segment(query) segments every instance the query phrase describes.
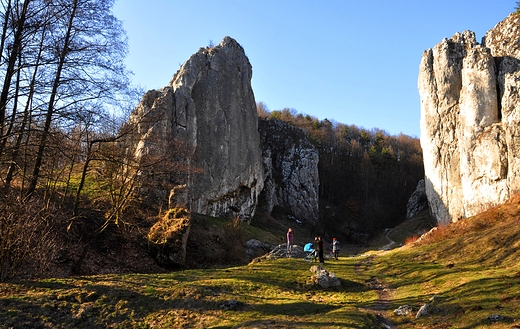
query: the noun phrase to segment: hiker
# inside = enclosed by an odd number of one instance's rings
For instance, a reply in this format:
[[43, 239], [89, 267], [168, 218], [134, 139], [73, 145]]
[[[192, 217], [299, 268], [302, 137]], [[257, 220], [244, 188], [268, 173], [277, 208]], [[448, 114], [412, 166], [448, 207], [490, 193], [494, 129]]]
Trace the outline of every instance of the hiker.
[[339, 253], [340, 249], [340, 245], [338, 240], [336, 239], [338, 238], [333, 238], [332, 247], [332, 251], [335, 259], [338, 260]]
[[324, 262], [324, 253], [323, 255], [324, 249], [324, 244], [322, 239], [321, 236], [317, 236], [315, 239], [316, 247], [317, 252], [318, 250], [318, 255], [319, 261], [322, 265]]
[[292, 228], [289, 228], [287, 234], [287, 252], [289, 256], [292, 251], [293, 239], [293, 235]]

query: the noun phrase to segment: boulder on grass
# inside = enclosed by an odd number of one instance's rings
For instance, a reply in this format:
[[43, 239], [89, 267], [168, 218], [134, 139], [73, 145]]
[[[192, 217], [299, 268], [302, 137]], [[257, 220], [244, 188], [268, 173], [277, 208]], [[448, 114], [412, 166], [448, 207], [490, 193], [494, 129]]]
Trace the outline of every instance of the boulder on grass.
[[334, 273], [330, 273], [325, 269], [320, 266], [315, 265], [310, 268], [310, 270], [313, 274], [311, 278], [312, 282], [319, 285], [323, 288], [336, 287], [341, 285], [341, 283]]

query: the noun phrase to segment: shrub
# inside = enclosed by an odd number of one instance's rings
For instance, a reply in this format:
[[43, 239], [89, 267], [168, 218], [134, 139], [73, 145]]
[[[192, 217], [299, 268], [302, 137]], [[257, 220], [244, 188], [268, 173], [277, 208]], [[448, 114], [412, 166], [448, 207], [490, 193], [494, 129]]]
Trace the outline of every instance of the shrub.
[[188, 210], [184, 208], [173, 208], [168, 211], [163, 218], [154, 225], [150, 230], [148, 234], [148, 240], [156, 244], [165, 244], [170, 240], [174, 240], [180, 243], [180, 240], [188, 228], [190, 224], [190, 215]]
[[414, 243], [419, 240], [419, 236], [417, 235], [412, 235], [414, 236], [407, 237], [405, 240], [405, 245], [409, 245]]
[[52, 212], [45, 208], [34, 199], [28, 204], [13, 198], [5, 198], [0, 205], [0, 281], [3, 282], [16, 277], [24, 275], [38, 275], [44, 273], [48, 268], [55, 257], [59, 248], [56, 235], [48, 221]]

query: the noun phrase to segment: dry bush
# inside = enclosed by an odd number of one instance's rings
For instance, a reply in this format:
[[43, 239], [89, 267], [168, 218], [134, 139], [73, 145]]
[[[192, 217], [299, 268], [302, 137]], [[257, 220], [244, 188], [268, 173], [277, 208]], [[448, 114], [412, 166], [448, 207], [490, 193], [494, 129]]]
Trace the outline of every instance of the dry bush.
[[420, 237], [417, 235], [413, 235], [411, 236], [406, 238], [405, 241], [405, 245], [409, 245], [414, 243], [418, 241]]
[[188, 228], [190, 224], [190, 215], [188, 210], [184, 208], [173, 208], [159, 221], [154, 225], [153, 225], [148, 234], [148, 240], [156, 244], [163, 244], [172, 239], [177, 240], [181, 237]]
[[31, 203], [27, 203], [11, 198], [6, 198], [0, 205], [0, 281], [3, 282], [17, 277], [28, 276], [37, 276], [43, 274], [49, 267], [56, 256], [59, 246], [58, 240], [49, 221], [50, 216], [52, 212], [45, 208], [38, 202], [36, 198], [31, 199]]
[[231, 238], [234, 240], [242, 242], [242, 227], [241, 229], [242, 222], [239, 216], [235, 216], [237, 217], [233, 217], [229, 223], [227, 223], [226, 228], [226, 234]]

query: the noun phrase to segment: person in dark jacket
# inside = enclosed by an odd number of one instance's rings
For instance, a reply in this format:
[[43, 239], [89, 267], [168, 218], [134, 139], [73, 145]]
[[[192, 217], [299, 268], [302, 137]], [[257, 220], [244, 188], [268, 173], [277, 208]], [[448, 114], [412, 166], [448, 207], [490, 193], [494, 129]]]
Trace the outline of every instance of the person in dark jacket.
[[315, 239], [316, 249], [318, 251], [318, 255], [319, 261], [322, 265], [324, 262], [324, 253], [323, 255], [324, 249], [324, 244], [322, 239], [321, 236], [317, 236]]

